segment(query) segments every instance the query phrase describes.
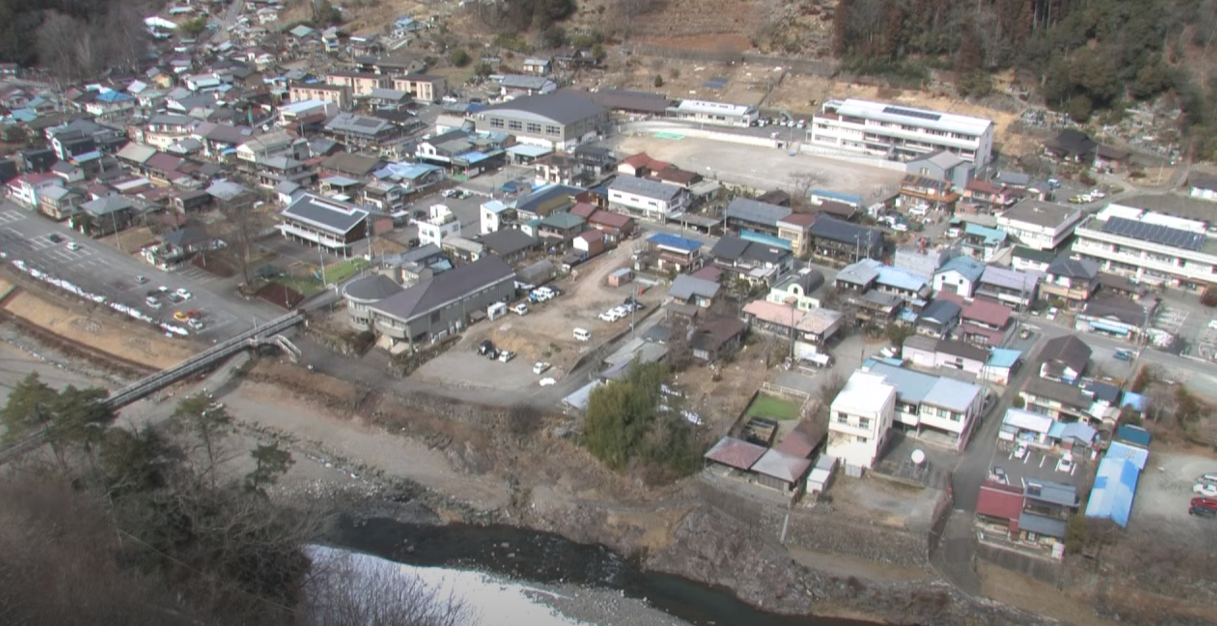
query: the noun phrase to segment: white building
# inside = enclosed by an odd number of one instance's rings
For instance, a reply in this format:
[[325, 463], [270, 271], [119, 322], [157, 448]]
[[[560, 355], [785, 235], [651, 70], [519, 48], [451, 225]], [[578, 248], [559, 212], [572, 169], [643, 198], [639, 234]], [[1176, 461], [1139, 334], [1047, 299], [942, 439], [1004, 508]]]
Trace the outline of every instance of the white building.
[[991, 160], [995, 123], [989, 119], [933, 111], [892, 104], [853, 99], [827, 101], [813, 118], [810, 132], [812, 144], [883, 157], [893, 156], [905, 160], [945, 149], [975, 164], [975, 171], [982, 171]]
[[845, 465], [847, 475], [860, 476], [864, 468], [871, 468], [876, 462], [890, 432], [894, 418], [896, 395], [896, 388], [886, 382], [883, 376], [857, 370], [850, 377], [844, 387], [831, 404], [827, 450], [827, 454], [838, 457]]
[[438, 204], [430, 206], [427, 219], [417, 222], [418, 232], [418, 238], [421, 246], [432, 244], [440, 246], [444, 238], [461, 235], [461, 223], [446, 205]]
[[689, 192], [681, 187], [647, 179], [628, 176], [619, 176], [609, 185], [608, 198], [611, 206], [620, 212], [626, 212], [644, 219], [662, 221], [675, 217], [682, 213], [689, 203]]
[[1010, 236], [1018, 239], [1023, 246], [1036, 250], [1056, 250], [1071, 236], [1083, 217], [1081, 209], [1074, 206], [1070, 206], [1036, 200], [1023, 200], [997, 217], [997, 226]]
[[895, 387], [897, 396], [894, 414], [894, 423], [899, 424], [910, 436], [950, 446], [958, 450], [964, 449], [981, 414], [985, 393], [980, 386], [944, 376], [937, 376], [879, 362], [868, 369], [869, 373], [881, 375], [887, 384]]
[[756, 107], [711, 101], [689, 100], [682, 100], [678, 106], [668, 108], [668, 117], [694, 122], [709, 124], [747, 127], [759, 118], [759, 113]]
[[1128, 277], [1137, 282], [1194, 289], [1200, 289], [1217, 283], [1217, 243], [1209, 239], [1205, 223], [1111, 203], [1076, 229], [1076, 238], [1072, 246], [1074, 255], [1097, 262], [1103, 271]]
[[481, 204], [479, 210], [480, 234], [488, 234], [502, 229], [509, 219], [513, 219], [515, 211], [500, 201], [492, 199]]

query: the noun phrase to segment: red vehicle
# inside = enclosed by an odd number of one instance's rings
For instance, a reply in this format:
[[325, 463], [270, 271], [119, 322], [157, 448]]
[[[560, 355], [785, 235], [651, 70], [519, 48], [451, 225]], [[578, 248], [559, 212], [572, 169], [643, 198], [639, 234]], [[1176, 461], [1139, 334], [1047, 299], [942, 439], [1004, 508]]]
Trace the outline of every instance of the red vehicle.
[[1217, 498], [1209, 497], [1193, 497], [1190, 503], [1191, 507], [1199, 507], [1217, 509]]
[[1189, 514], [1204, 517], [1217, 517], [1217, 498], [1205, 497], [1195, 497], [1191, 499], [1189, 510]]

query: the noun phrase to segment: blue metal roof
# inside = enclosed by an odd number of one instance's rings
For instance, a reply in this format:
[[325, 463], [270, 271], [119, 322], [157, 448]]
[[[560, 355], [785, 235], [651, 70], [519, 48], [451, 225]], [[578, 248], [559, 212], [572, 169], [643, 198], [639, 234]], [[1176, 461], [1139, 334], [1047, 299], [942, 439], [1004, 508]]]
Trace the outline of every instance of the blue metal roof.
[[1021, 351], [1012, 349], [993, 348], [990, 353], [990, 357], [987, 363], [988, 367], [1012, 367], [1018, 360], [1021, 356]]
[[[1148, 448], [1152, 440], [1152, 436], [1146, 429], [1129, 425], [1122, 425], [1118, 428], [1116, 436], [1117, 442], [1111, 444], [1113, 448], [1116, 444], [1126, 447], [1129, 447], [1118, 442], [1122, 441], [1143, 448]], [[1129, 404], [1129, 395], [1135, 395], [1139, 403], [1144, 403], [1143, 396], [1129, 392], [1125, 396], [1125, 400], [1124, 404]]]
[[968, 223], [965, 228], [965, 234], [983, 237], [985, 245], [995, 245], [1003, 243], [1007, 237], [1007, 233], [1002, 230], [987, 227], [973, 223]]
[[812, 191], [810, 196], [839, 201], [857, 207], [861, 207], [863, 202], [861, 197], [843, 193], [817, 189]]
[[791, 242], [787, 240], [773, 235], [745, 229], [741, 229], [739, 235], [740, 239], [789, 250], [791, 249]]
[[878, 274], [877, 283], [904, 290], [916, 292], [927, 286], [927, 280], [904, 269], [883, 265], [876, 267]]
[[703, 246], [702, 242], [665, 233], [657, 233], [648, 238], [648, 242], [657, 245], [690, 252], [698, 249]]
[[1149, 453], [1147, 449], [1125, 444], [1119, 441], [1115, 441], [1110, 444], [1106, 453], [1105, 458], [1121, 458], [1126, 459], [1133, 463], [1140, 470], [1144, 470], [1148, 460]]
[[1089, 499], [1085, 513], [1087, 517], [1111, 519], [1122, 527], [1127, 527], [1129, 517], [1132, 507], [1140, 471], [1132, 460], [1125, 458], [1113, 458], [1110, 453], [1099, 463], [1094, 484]]
[[[1120, 403], [1120, 407], [1130, 406], [1139, 411], [1144, 411], [1146, 406], [1146, 399], [1143, 395], [1130, 391], [1126, 391], [1123, 396]], [[1127, 441], [1141, 445], [1148, 446], [1150, 438], [1148, 431], [1144, 432], [1144, 436], [1145, 443], [1143, 444], [1139, 441], [1126, 437], [1120, 437], [1126, 426], [1121, 426], [1117, 432], [1117, 436]], [[1136, 429], [1144, 431], [1144, 429]]]
[[955, 270], [972, 282], [978, 281], [984, 272], [985, 265], [978, 261], [970, 257], [964, 256], [959, 256], [951, 259], [935, 272], [936, 275]]

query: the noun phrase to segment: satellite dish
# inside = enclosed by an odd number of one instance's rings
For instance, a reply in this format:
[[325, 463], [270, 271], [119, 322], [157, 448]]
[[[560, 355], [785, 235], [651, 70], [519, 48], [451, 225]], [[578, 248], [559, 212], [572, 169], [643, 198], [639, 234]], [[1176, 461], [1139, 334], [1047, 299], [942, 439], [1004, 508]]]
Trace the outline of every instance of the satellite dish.
[[911, 459], [915, 464], [920, 465], [925, 462], [925, 453], [919, 449], [915, 449], [911, 454]]

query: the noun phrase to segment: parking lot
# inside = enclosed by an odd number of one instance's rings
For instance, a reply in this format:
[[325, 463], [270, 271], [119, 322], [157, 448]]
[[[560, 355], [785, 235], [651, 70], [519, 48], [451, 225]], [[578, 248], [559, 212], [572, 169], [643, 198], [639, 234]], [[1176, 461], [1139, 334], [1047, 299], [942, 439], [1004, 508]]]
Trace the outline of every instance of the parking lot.
[[[543, 303], [529, 303], [529, 314], [524, 316], [508, 313], [505, 317], [472, 325], [457, 345], [444, 355], [429, 362], [417, 371], [413, 376], [438, 380], [471, 380], [468, 359], [485, 359], [474, 354], [476, 347], [487, 338], [498, 348], [516, 351], [520, 369], [531, 375], [532, 364], [537, 361], [550, 362], [554, 368], [547, 374], [560, 380], [583, 355], [598, 348], [611, 338], [629, 328], [629, 317], [612, 322], [601, 321], [598, 316], [602, 311], [622, 303], [626, 297], [637, 294], [638, 284], [634, 283], [618, 288], [607, 286], [606, 277], [610, 272], [628, 263], [630, 249], [623, 247], [608, 252], [576, 269], [578, 274], [551, 284], [564, 292], [560, 296]], [[652, 312], [662, 301], [667, 287], [660, 286], [649, 289], [639, 298], [647, 308], [638, 315]], [[515, 378], [490, 376], [473, 382], [480, 386], [518, 389]], [[572, 332], [576, 327], [591, 331], [591, 340], [584, 342], [575, 340]], [[503, 372], [498, 368], [489, 372]]]
[[1191, 498], [1195, 496], [1192, 490], [1197, 478], [1206, 473], [1217, 472], [1217, 460], [1202, 456], [1169, 451], [1154, 450], [1151, 454], [1146, 467], [1139, 480], [1129, 524], [1130, 529], [1150, 529], [1166, 524], [1194, 531], [1211, 533], [1215, 526], [1214, 520], [1194, 517], [1188, 514], [1188, 506]]
[[1090, 466], [1093, 461], [1086, 455], [1081, 453], [1072, 455], [1073, 463], [1070, 471], [1058, 471], [1058, 463], [1065, 453], [1045, 451], [1029, 446], [1023, 458], [1019, 459], [1014, 457], [1017, 446], [1011, 442], [1001, 441], [995, 450], [990, 472], [996, 474], [995, 468], [1002, 468], [1010, 485], [1025, 486], [1027, 482], [1048, 481], [1078, 486], [1078, 497], [1086, 495], [1082, 490], [1087, 487], [1087, 478], [1091, 472]]
[[[20, 259], [29, 266], [75, 284], [82, 289], [141, 310], [162, 321], [172, 321], [175, 312], [197, 311], [206, 326], [198, 336], [208, 340], [219, 340], [252, 327], [256, 319], [266, 320], [283, 312], [260, 302], [247, 302], [217, 294], [232, 288], [221, 279], [194, 266], [166, 273], [133, 256], [86, 237], [62, 224], [58, 224], [5, 201], [0, 203], [0, 250], [8, 255], [8, 261]], [[162, 295], [160, 309], [152, 309], [145, 303], [148, 293], [162, 286], [172, 291], [182, 287], [192, 294], [191, 299], [178, 303], [168, 302]], [[145, 284], [136, 283], [136, 275], [149, 279]], [[76, 249], [68, 249], [68, 241], [75, 243]], [[55, 243], [53, 236], [62, 239]]]

